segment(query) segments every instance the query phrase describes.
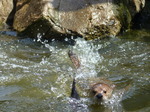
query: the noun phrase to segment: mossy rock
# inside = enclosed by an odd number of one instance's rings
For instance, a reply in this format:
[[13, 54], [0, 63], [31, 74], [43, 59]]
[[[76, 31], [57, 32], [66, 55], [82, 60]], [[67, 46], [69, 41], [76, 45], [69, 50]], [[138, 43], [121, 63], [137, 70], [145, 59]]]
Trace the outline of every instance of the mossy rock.
[[141, 29], [139, 30], [129, 30], [129, 31], [122, 34], [123, 35], [118, 36], [119, 38], [126, 39], [134, 41], [141, 41], [146, 42], [150, 42], [150, 30], [146, 30], [142, 29], [144, 30]]
[[122, 27], [122, 29], [121, 27], [122, 31], [124, 31], [128, 29], [130, 29], [131, 25], [131, 22], [132, 18], [128, 8], [125, 4], [121, 3], [119, 6], [118, 12], [119, 10], [119, 16], [118, 17], [121, 23]]

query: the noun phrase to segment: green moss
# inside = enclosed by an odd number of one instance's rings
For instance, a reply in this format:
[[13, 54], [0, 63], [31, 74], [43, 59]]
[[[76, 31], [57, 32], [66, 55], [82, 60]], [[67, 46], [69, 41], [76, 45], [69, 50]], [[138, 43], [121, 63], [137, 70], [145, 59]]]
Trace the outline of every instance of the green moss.
[[109, 27], [105, 25], [101, 25], [99, 26], [95, 26], [92, 28], [88, 29], [88, 32], [86, 34], [85, 39], [90, 40], [100, 38], [101, 39], [110, 35], [109, 28]]
[[0, 18], [0, 31], [2, 29], [4, 24], [2, 20]]
[[0, 22], [0, 27], [3, 25], [1, 21]]
[[122, 30], [124, 31], [128, 29], [130, 29], [131, 23], [132, 18], [130, 13], [126, 5], [122, 3], [119, 5], [119, 10], [118, 8], [119, 13], [119, 17], [118, 17], [122, 25]]
[[150, 42], [150, 30], [147, 30], [141, 29], [139, 30], [131, 30], [122, 34], [123, 35], [118, 36], [119, 38], [126, 39], [134, 41], [141, 41], [146, 42]]

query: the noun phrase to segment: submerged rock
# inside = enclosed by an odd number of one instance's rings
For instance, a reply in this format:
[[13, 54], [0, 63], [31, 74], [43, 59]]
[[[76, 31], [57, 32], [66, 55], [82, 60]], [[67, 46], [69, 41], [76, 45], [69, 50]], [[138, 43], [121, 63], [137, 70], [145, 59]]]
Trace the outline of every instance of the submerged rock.
[[[143, 2], [138, 2], [138, 4], [133, 0], [131, 3], [126, 0], [126, 2], [118, 0], [105, 0], [37, 0], [39, 1], [33, 0], [22, 0], [17, 3], [17, 11], [15, 15], [14, 22], [13, 26], [15, 30], [19, 31], [21, 35], [26, 35], [30, 37], [36, 37], [39, 32], [43, 37], [48, 38], [56, 38], [61, 39], [69, 35], [79, 35], [84, 37], [88, 39], [100, 38], [108, 36], [113, 36], [117, 35], [120, 31], [129, 28], [132, 17], [141, 9], [140, 5], [145, 3]], [[129, 5], [133, 4], [133, 7]], [[142, 0], [137, 0], [137, 1], [141, 1]]]

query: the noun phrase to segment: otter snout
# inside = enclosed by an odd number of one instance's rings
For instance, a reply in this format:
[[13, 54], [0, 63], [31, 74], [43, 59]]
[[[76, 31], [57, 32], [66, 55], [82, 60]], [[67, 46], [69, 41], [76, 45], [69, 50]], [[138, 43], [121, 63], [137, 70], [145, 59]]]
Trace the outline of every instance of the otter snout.
[[96, 98], [101, 99], [102, 99], [103, 95], [100, 93], [96, 95]]

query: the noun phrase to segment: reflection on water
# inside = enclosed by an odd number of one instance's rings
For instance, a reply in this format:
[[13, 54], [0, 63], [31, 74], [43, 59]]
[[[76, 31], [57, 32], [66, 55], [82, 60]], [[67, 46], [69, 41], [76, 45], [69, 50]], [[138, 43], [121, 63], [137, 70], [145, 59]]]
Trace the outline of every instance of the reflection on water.
[[[38, 35], [39, 40], [25, 39], [20, 39], [20, 40], [0, 35], [0, 111], [8, 112], [12, 111], [17, 112], [71, 112], [98, 112], [102, 111], [107, 112], [133, 111], [150, 112], [150, 97], [149, 99], [150, 91], [150, 43], [142, 41], [138, 41], [114, 38], [97, 41], [86, 41], [80, 38], [75, 39], [76, 43], [74, 46], [67, 44], [67, 42], [62, 43], [55, 41], [49, 43], [46, 41], [40, 41], [40, 35]], [[82, 80], [91, 79], [93, 78], [104, 77], [111, 81], [116, 85], [116, 89], [113, 94], [112, 98], [107, 101], [102, 103], [98, 103], [94, 101], [88, 97], [81, 95], [81, 101], [74, 101], [69, 98], [71, 89], [72, 79], [75, 76], [77, 79]], [[81, 68], [76, 71], [71, 62], [67, 54], [69, 49], [73, 50], [77, 54], [80, 59], [81, 63]], [[68, 41], [67, 39], [64, 41]]]

